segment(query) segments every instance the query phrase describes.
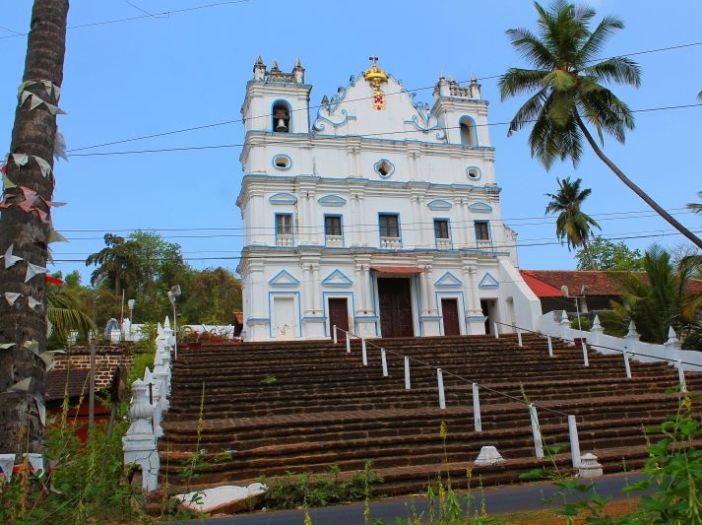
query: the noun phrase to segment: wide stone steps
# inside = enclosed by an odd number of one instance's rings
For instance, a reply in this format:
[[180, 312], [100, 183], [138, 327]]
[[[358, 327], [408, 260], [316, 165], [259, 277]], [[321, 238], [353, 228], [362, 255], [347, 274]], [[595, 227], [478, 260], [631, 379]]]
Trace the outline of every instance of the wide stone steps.
[[[590, 351], [590, 368], [583, 368], [581, 349], [553, 340], [555, 357], [549, 359], [545, 339], [524, 334], [524, 347], [518, 347], [515, 335], [498, 339], [488, 336], [409, 339], [374, 341], [386, 347], [390, 377], [382, 377], [379, 350], [368, 345], [368, 367], [362, 367], [360, 345], [354, 341], [350, 355], [343, 344], [333, 345], [329, 341], [247, 344], [231, 347], [206, 347], [181, 351], [173, 370], [171, 408], [164, 422], [165, 435], [160, 442], [162, 473], [172, 486], [178, 486], [183, 465], [198, 447], [205, 450], [205, 463], [190, 484], [196, 486], [247, 481], [293, 472], [323, 472], [337, 464], [345, 476], [362, 469], [367, 459], [386, 480], [381, 490], [391, 495], [419, 491], [444, 468], [445, 452], [453, 477], [463, 478], [482, 445], [496, 445], [508, 462], [498, 467], [473, 470], [483, 484], [515, 482], [520, 474], [546, 462], [535, 461], [529, 414], [523, 399], [536, 402], [545, 444], [569, 444], [565, 414], [576, 414], [582, 451], [595, 451], [607, 470], [621, 470], [623, 457], [631, 469], [647, 459], [642, 425], [656, 425], [678, 408], [677, 395], [669, 393], [677, 387], [677, 371], [662, 363], [642, 364], [631, 361], [633, 380], [625, 377], [622, 356], [602, 356]], [[474, 432], [471, 381], [479, 381], [483, 432]], [[443, 368], [447, 409], [438, 409], [436, 366]], [[412, 390], [404, 390], [403, 355], [412, 357]], [[689, 389], [702, 389], [702, 375], [687, 374]], [[449, 427], [445, 451], [438, 430], [443, 420]], [[570, 468], [570, 456], [558, 453], [553, 459], [564, 468]], [[204, 406], [199, 437], [197, 432], [201, 401]]]

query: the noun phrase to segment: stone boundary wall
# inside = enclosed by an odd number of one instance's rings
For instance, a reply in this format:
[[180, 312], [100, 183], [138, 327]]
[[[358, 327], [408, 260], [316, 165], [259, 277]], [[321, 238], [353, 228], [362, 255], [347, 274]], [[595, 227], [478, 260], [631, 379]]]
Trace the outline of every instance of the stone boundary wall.
[[[104, 389], [109, 387], [115, 370], [118, 366], [130, 367], [133, 361], [133, 357], [131, 351], [123, 347], [115, 346], [97, 346], [95, 358], [96, 371], [95, 380], [96, 390]], [[70, 366], [72, 370], [90, 370], [90, 350], [86, 347], [74, 347], [70, 349], [70, 356], [67, 354], [56, 354], [53, 369], [58, 371], [66, 370], [70, 358]]]

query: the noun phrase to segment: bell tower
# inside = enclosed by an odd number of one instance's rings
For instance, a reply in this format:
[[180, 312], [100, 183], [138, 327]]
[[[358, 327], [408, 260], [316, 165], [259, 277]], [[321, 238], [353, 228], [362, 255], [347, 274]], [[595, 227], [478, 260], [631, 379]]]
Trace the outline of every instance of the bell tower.
[[275, 133], [305, 134], [309, 132], [309, 98], [311, 86], [305, 83], [305, 70], [299, 58], [290, 73], [283, 72], [275, 60], [269, 70], [259, 55], [253, 67], [253, 78], [247, 83], [245, 99], [241, 109], [245, 130]]

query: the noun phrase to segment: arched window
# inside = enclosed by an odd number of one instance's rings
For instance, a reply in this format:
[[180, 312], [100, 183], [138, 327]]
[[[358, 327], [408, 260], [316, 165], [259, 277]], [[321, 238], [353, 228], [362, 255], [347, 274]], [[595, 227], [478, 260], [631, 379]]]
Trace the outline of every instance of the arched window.
[[477, 134], [476, 126], [474, 121], [471, 117], [465, 116], [459, 120], [460, 129], [461, 143], [464, 146], [478, 146]]
[[272, 128], [274, 132], [290, 132], [291, 122], [291, 109], [289, 104], [286, 101], [280, 100], [274, 103], [272, 110]]

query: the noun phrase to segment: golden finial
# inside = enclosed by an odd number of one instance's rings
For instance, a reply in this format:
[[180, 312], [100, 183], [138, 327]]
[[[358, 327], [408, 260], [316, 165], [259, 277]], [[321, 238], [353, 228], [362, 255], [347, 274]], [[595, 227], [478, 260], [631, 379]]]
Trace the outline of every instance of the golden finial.
[[384, 71], [377, 66], [378, 56], [372, 56], [368, 58], [371, 62], [371, 66], [363, 75], [365, 80], [370, 82], [373, 87], [376, 91], [379, 91], [381, 84], [386, 83], [389, 77]]

